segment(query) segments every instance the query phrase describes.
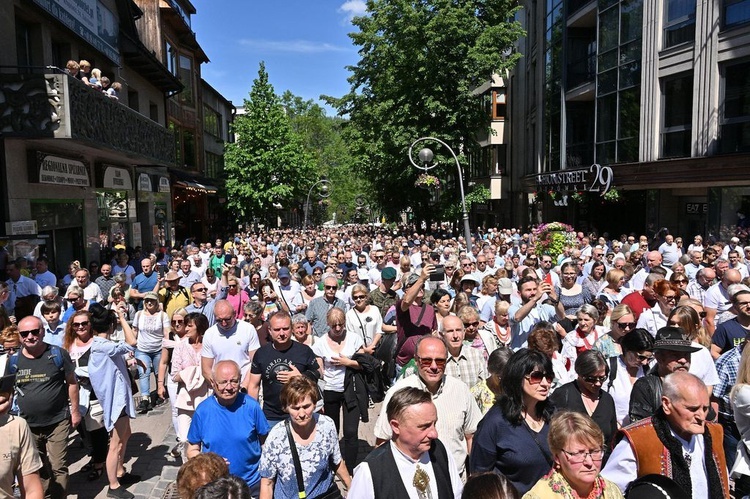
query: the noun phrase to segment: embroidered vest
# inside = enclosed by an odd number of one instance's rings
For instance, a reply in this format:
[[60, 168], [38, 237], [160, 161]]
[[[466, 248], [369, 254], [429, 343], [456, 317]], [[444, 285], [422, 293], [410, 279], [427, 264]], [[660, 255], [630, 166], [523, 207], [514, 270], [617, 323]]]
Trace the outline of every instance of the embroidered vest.
[[[368, 464], [372, 478], [374, 495], [375, 499], [388, 499], [409, 497], [398, 469], [389, 443], [385, 443], [371, 452], [365, 460]], [[449, 473], [447, 452], [443, 444], [438, 440], [433, 440], [429, 453], [437, 485], [438, 499], [453, 499], [453, 491]], [[407, 482], [411, 480], [411, 477], [407, 477]]]

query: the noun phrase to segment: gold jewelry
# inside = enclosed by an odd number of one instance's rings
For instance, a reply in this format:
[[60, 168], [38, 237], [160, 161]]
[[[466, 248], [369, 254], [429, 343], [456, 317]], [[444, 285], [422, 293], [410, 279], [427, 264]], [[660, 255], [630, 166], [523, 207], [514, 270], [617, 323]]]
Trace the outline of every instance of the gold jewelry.
[[413, 485], [421, 495], [425, 495], [428, 491], [430, 479], [429, 475], [417, 464], [416, 469], [413, 480]]

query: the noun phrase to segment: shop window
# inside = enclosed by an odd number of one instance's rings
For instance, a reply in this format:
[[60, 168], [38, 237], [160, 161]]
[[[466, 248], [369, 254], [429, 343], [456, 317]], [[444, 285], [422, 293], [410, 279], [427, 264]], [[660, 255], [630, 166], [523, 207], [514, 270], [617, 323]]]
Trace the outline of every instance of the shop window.
[[720, 134], [721, 140], [721, 145], [720, 149], [722, 153], [746, 152], [750, 151], [750, 62], [732, 65], [724, 68], [724, 100], [722, 108], [722, 117]]
[[723, 0], [723, 20], [724, 28], [730, 28], [748, 23], [750, 22], [750, 0]]
[[695, 37], [695, 22], [696, 0], [666, 0], [665, 5], [664, 40], [664, 48], [668, 48], [680, 44], [694, 41]]
[[691, 157], [692, 131], [693, 76], [691, 73], [680, 77], [666, 80], [662, 83], [663, 101], [662, 134], [662, 158]]

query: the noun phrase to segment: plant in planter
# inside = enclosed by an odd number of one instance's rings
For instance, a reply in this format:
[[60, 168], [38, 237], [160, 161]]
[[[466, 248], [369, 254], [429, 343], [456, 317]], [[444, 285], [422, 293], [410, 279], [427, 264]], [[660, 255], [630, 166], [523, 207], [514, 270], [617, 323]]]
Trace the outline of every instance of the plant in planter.
[[571, 200], [577, 203], [581, 203], [585, 201], [585, 196], [583, 192], [578, 191], [571, 193], [570, 198]]
[[576, 244], [576, 233], [574, 228], [570, 225], [559, 222], [549, 222], [551, 223], [542, 224], [532, 231], [535, 243], [535, 253], [539, 256], [546, 254], [555, 258], [564, 252], [565, 248]]
[[418, 176], [415, 182], [415, 187], [427, 189], [440, 189], [441, 183], [439, 178], [435, 176], [425, 173]]
[[609, 190], [602, 196], [604, 200], [609, 202], [616, 203], [622, 200], [622, 197], [617, 189], [613, 188]]

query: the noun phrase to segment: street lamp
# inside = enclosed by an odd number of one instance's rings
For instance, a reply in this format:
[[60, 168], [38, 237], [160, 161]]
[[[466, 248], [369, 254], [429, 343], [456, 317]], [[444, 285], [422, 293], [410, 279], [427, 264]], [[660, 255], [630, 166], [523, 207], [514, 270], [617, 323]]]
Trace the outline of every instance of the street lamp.
[[303, 228], [308, 226], [308, 219], [309, 209], [310, 197], [313, 191], [316, 186], [320, 185], [320, 192], [317, 194], [322, 198], [328, 198], [330, 195], [330, 191], [329, 186], [330, 182], [325, 178], [321, 178], [321, 179], [313, 184], [309, 190], [306, 201], [305, 206], [305, 212]]
[[463, 183], [463, 176], [461, 166], [455, 153], [448, 144], [438, 138], [430, 137], [423, 137], [414, 141], [409, 148], [408, 155], [409, 160], [413, 166], [426, 172], [435, 167], [438, 163], [428, 166], [432, 161], [434, 157], [433, 151], [426, 147], [421, 149], [418, 153], [418, 158], [422, 163], [422, 167], [413, 161], [413, 149], [419, 143], [425, 141], [432, 141], [437, 142], [446, 148], [450, 153], [455, 161], [458, 173], [458, 182], [460, 189], [466, 245], [467, 254], [471, 252], [471, 235], [468, 212], [467, 213]]

